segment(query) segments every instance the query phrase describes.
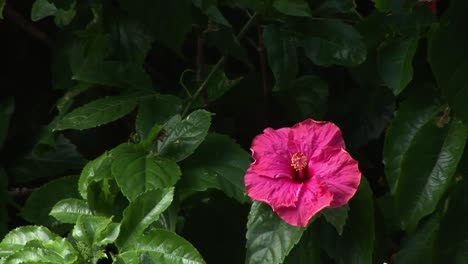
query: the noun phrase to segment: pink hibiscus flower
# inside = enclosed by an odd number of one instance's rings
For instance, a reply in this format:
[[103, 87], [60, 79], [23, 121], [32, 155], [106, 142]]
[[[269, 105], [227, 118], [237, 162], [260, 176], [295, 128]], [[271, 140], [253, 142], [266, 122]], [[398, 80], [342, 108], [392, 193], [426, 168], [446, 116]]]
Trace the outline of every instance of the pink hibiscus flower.
[[291, 225], [298, 226], [306, 226], [311, 218], [321, 210], [328, 207], [335, 208], [346, 204], [355, 193], [360, 182], [361, 175], [357, 162], [344, 150], [345, 146], [339, 127], [330, 122], [324, 122], [308, 119], [295, 125], [291, 128], [281, 128], [277, 130], [267, 128], [259, 135], [254, 138], [251, 149], [254, 161], [248, 169], [244, 179], [247, 193], [252, 200], [264, 202], [270, 205], [275, 212], [285, 221]]

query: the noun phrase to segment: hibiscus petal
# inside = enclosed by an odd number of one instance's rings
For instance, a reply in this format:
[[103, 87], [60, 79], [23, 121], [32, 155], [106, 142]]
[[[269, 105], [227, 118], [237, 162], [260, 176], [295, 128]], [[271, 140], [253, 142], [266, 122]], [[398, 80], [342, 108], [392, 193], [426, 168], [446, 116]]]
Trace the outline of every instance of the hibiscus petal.
[[265, 177], [248, 171], [244, 178], [246, 187], [246, 191], [249, 196], [252, 200], [260, 201], [264, 202], [268, 204], [273, 208], [278, 208], [284, 206], [295, 206], [298, 200], [299, 194], [303, 184], [295, 182], [288, 178], [275, 178]]
[[345, 148], [345, 144], [340, 129], [336, 125], [330, 122], [320, 121], [316, 121], [312, 119], [307, 119], [299, 123], [298, 123], [291, 128], [288, 136], [289, 140], [288, 144], [289, 148], [297, 149], [305, 154], [309, 158], [317, 154], [319, 150], [326, 147]]
[[296, 226], [300, 226], [305, 227], [309, 222], [311, 218], [323, 209], [330, 206], [333, 199], [333, 194], [327, 191], [327, 189], [313, 184], [314, 183], [309, 184], [304, 184], [300, 194], [299, 199], [295, 207], [282, 207], [277, 209], [273, 208], [280, 217], [286, 222], [291, 225]]
[[349, 200], [355, 193], [359, 185], [361, 177], [361, 173], [359, 170], [357, 161], [352, 158], [350, 154], [343, 149], [331, 148], [325, 148], [321, 150], [320, 154], [312, 158], [310, 162], [309, 171], [310, 175], [318, 181], [322, 182], [325, 185], [329, 192], [333, 194], [333, 200], [330, 205], [331, 208], [339, 207], [347, 203]]
[[270, 128], [266, 128], [264, 133], [257, 136], [253, 139], [251, 150], [254, 161], [249, 169], [260, 175], [274, 178], [282, 176], [291, 178], [291, 167], [290, 162], [291, 155], [287, 145], [287, 140], [289, 128], [283, 128], [276, 130]]

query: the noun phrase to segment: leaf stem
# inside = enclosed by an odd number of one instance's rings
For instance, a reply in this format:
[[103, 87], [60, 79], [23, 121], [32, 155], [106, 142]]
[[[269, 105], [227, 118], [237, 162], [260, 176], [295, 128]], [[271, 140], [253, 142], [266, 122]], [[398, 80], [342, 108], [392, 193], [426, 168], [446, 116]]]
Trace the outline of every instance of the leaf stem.
[[[213, 67], [208, 75], [195, 92], [190, 100], [187, 104], [182, 113], [183, 118], [187, 114], [194, 101], [198, 98], [212, 77], [219, 69], [226, 59], [226, 56], [222, 56], [219, 60], [214, 67]], [[244, 26], [236, 36], [236, 40], [238, 41], [243, 38], [243, 37], [251, 27], [255, 21], [258, 15], [257, 13], [254, 13], [249, 19]]]

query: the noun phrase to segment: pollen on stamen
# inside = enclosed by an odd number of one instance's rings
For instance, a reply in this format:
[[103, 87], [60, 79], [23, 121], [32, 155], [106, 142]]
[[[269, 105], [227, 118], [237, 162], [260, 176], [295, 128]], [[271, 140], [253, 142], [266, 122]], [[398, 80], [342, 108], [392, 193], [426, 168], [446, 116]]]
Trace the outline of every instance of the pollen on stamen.
[[305, 155], [301, 152], [296, 152], [291, 158], [291, 166], [297, 171], [302, 171], [307, 165], [307, 159]]

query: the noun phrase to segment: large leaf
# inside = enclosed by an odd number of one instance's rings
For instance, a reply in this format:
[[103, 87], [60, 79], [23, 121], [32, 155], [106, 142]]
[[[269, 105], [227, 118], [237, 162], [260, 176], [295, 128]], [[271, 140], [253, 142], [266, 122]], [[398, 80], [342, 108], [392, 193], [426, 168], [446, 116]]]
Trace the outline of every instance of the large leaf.
[[24, 247], [28, 243], [32, 241], [44, 242], [44, 243], [58, 238], [58, 236], [54, 234], [48, 229], [44, 227], [40, 226], [23, 226], [10, 231], [3, 239], [0, 244], [0, 257], [4, 257], [16, 252]]
[[80, 107], [65, 115], [58, 123], [55, 129], [57, 130], [72, 129], [79, 129], [79, 130], [91, 128], [105, 124], [116, 120], [131, 112], [135, 107], [138, 99], [134, 96], [112, 96], [99, 99]]
[[402, 92], [413, 78], [413, 68], [412, 64], [419, 40], [418, 38], [408, 38], [410, 39], [392, 41], [381, 46], [377, 57], [379, 72], [381, 77], [385, 83], [393, 92], [396, 95]]
[[441, 198], [444, 194], [451, 183], [459, 161], [462, 155], [467, 136], [467, 128], [460, 120], [454, 119], [447, 125], [438, 123], [437, 120], [432, 120], [423, 126], [418, 132], [405, 155], [403, 157], [401, 165], [401, 171], [395, 191], [395, 203], [398, 214], [399, 212], [402, 228], [411, 230], [415, 228], [421, 218], [433, 212]]
[[307, 1], [303, 0], [275, 0], [273, 3], [273, 7], [280, 12], [285, 14], [287, 15], [303, 17], [311, 17], [311, 11]]
[[167, 209], [173, 200], [174, 190], [173, 188], [162, 189], [152, 190], [144, 193], [139, 196], [125, 209], [123, 219], [121, 223], [120, 235], [118, 237], [116, 243], [121, 250], [130, 247], [140, 239], [145, 229], [154, 222], [157, 221], [161, 213]]
[[180, 161], [190, 156], [205, 138], [211, 123], [211, 114], [204, 110], [196, 110], [180, 122], [180, 117], [176, 116], [169, 120], [164, 128], [166, 137], [159, 141], [157, 146], [157, 150], [160, 155], [170, 158], [176, 161]]
[[334, 64], [346, 66], [354, 66], [360, 64], [365, 61], [367, 53], [366, 47], [359, 32], [353, 27], [338, 20], [324, 20], [322, 21], [316, 21], [305, 24], [301, 24], [303, 35], [299, 45], [303, 47], [306, 56], [314, 63], [321, 66], [330, 66]]
[[320, 242], [321, 242], [318, 238], [316, 230], [315, 221], [307, 229], [302, 236], [299, 242], [285, 259], [284, 263], [289, 264], [321, 264], [321, 257]]
[[241, 202], [247, 202], [245, 193], [244, 180], [245, 172], [250, 163], [250, 156], [243, 149], [227, 136], [216, 134], [210, 134], [193, 155], [183, 162], [182, 166], [183, 176], [180, 185], [183, 188], [189, 193], [197, 191], [203, 191], [212, 188], [221, 190], [227, 195]]
[[258, 264], [262, 263], [269, 264], [282, 263], [293, 247], [300, 239], [305, 229], [306, 228], [291, 226], [285, 222], [276, 215], [268, 205], [258, 202], [254, 202], [252, 205], [247, 225], [247, 243], [246, 264]]
[[51, 227], [60, 224], [53, 217], [49, 216], [49, 213], [56, 203], [67, 198], [79, 198], [79, 194], [77, 190], [77, 177], [73, 176], [70, 176], [51, 181], [32, 193], [29, 197], [20, 214], [27, 220], [35, 224], [48, 226]]
[[131, 145], [126, 144], [122, 144], [112, 152], [113, 158], [111, 169], [113, 175], [123, 194], [131, 201], [135, 199], [140, 194], [153, 189], [170, 187], [174, 186], [180, 177], [181, 173], [177, 163], [171, 160], [153, 156]]
[[394, 192], [396, 187], [397, 186], [401, 171], [402, 160], [421, 128], [433, 119], [440, 107], [436, 104], [431, 102], [432, 99], [417, 98], [419, 99], [411, 99], [402, 103], [394, 119], [386, 132], [383, 154], [383, 162], [385, 165], [385, 172], [387, 181], [389, 184], [392, 192]]
[[343, 229], [345, 225], [348, 218], [349, 205], [345, 203], [345, 205], [338, 208], [334, 208], [324, 209], [322, 213], [327, 221], [328, 222], [334, 226], [337, 231], [339, 235], [342, 235]]
[[266, 50], [269, 65], [274, 75], [276, 82], [276, 86], [281, 87], [286, 87], [295, 79], [298, 72], [298, 61], [295, 44], [289, 35], [274, 25], [269, 25], [264, 28], [263, 39]]
[[56, 203], [53, 207], [49, 214], [61, 222], [66, 223], [75, 224], [80, 216], [85, 215], [91, 215], [93, 214], [84, 200], [70, 198], [68, 199], [64, 199]]
[[434, 27], [430, 35], [429, 46], [429, 61], [439, 86], [444, 96], [459, 118], [468, 124], [468, 107], [466, 107], [466, 98], [468, 98], [468, 76], [466, 73], [468, 70], [468, 50], [465, 48], [468, 44], [468, 35], [459, 33], [464, 31], [466, 23], [466, 19], [465, 12], [468, 8], [468, 2], [463, 0], [454, 0], [450, 2], [450, 8], [444, 14], [439, 25]]
[[115, 263], [117, 264], [150, 263], [187, 264], [204, 264], [205, 262], [199, 252], [186, 240], [174, 233], [163, 229], [154, 229], [134, 243], [131, 244], [127, 251], [123, 252], [123, 254], [119, 255]]

